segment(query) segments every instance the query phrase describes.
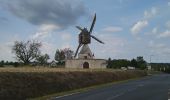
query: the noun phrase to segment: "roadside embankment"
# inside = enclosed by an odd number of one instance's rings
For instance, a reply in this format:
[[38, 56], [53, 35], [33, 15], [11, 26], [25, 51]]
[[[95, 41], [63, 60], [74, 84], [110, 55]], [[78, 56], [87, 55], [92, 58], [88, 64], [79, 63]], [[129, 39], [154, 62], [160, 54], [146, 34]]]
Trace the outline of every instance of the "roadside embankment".
[[124, 80], [141, 77], [145, 76], [148, 74], [144, 71], [137, 70], [123, 71], [112, 71], [100, 70], [102, 71], [96, 70], [92, 71], [94, 70], [78, 71], [75, 70], [71, 71], [35, 71], [31, 72], [25, 71], [27, 72], [22, 71], [20, 72], [16, 71], [12, 72], [13, 71], [6, 72], [4, 71], [0, 72], [0, 99], [7, 100], [17, 100], [37, 97], [50, 94], [57, 93], [70, 90], [82, 88], [90, 86], [102, 84], [111, 82]]

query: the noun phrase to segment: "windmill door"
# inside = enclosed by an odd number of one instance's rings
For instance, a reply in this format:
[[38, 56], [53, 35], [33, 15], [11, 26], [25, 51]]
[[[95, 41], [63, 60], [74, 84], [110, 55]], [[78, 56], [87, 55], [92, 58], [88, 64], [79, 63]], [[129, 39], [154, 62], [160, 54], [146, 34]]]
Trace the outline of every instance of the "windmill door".
[[88, 62], [84, 62], [83, 64], [83, 68], [88, 69], [89, 67], [89, 63]]

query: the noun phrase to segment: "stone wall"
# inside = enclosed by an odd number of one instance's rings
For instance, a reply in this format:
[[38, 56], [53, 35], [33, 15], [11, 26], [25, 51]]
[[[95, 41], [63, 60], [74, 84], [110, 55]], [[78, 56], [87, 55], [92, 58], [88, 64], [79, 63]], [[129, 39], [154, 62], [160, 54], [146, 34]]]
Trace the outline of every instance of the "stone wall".
[[102, 59], [74, 59], [70, 60], [67, 60], [66, 62], [66, 66], [64, 67], [69, 68], [89, 68], [93, 69], [98, 68], [106, 68], [107, 62], [106, 64], [106, 60]]

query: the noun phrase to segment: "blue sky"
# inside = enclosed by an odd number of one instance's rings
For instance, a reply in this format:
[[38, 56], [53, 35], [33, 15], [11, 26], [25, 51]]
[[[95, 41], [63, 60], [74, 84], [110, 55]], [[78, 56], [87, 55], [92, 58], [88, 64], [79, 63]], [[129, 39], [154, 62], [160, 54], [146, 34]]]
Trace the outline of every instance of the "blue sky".
[[170, 62], [170, 20], [170, 0], [47, 0], [0, 0], [0, 60], [10, 60], [15, 61], [14, 54], [11, 53], [11, 48], [16, 40], [20, 41], [35, 40], [41, 41], [43, 45], [41, 49], [42, 53], [46, 53], [50, 55], [51, 60], [53, 60], [56, 49], [68, 48], [68, 47], [75, 51], [78, 44], [78, 40], [77, 36], [80, 32], [74, 27], [77, 25], [89, 28], [93, 18], [95, 12], [97, 16], [96, 23], [92, 34], [102, 40], [105, 44], [100, 44], [93, 40], [90, 46], [96, 58], [103, 58], [107, 59], [110, 57], [113, 59], [130, 59], [135, 58], [138, 56], [143, 56], [145, 60], [149, 61], [150, 55], [155, 55], [151, 57], [153, 62]]

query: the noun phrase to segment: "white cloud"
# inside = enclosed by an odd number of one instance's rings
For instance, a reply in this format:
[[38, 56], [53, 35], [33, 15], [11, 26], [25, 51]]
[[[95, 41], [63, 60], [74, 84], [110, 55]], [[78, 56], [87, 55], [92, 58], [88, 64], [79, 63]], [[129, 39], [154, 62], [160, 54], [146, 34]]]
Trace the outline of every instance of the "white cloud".
[[162, 49], [166, 47], [166, 45], [161, 43], [155, 43], [155, 42], [151, 40], [149, 43], [149, 47], [153, 48], [154, 49]]
[[169, 30], [165, 30], [167, 31], [161, 33], [156, 37], [160, 38], [163, 38], [170, 37], [170, 31]]
[[142, 29], [146, 27], [148, 25], [148, 21], [146, 20], [141, 20], [143, 21], [138, 21], [136, 24], [135, 23], [131, 29], [132, 34], [135, 35], [142, 31]]
[[170, 6], [170, 2], [168, 2], [168, 6]]
[[155, 28], [152, 29], [152, 33], [155, 34], [157, 34], [158, 30], [156, 26]]
[[163, 61], [161, 56], [167, 56], [169, 59], [170, 50], [170, 46], [169, 48], [166, 44], [162, 43], [157, 43], [151, 40], [148, 45], [152, 54], [155, 54], [153, 55], [157, 56], [161, 58], [161, 63]]
[[44, 24], [40, 26], [38, 30], [32, 37], [34, 39], [42, 39], [48, 36], [49, 36], [50, 32], [51, 33], [55, 30], [61, 29], [60, 28], [60, 27], [55, 25], [49, 24]]
[[166, 27], [170, 29], [170, 20], [166, 22]]
[[157, 10], [155, 7], [152, 7], [150, 11], [144, 11], [144, 18], [148, 18], [147, 19], [152, 17], [156, 15], [158, 11]]
[[72, 37], [73, 36], [69, 33], [63, 32], [65, 33], [61, 33], [62, 35], [61, 36], [62, 40], [66, 41], [70, 41]]
[[118, 32], [124, 30], [120, 27], [112, 26], [110, 26], [105, 28], [101, 31], [112, 32]]
[[[146, 10], [144, 11], [144, 15], [142, 19], [144, 20], [139, 20], [139, 21], [135, 23], [137, 24], [134, 24], [132, 28], [130, 30], [132, 34], [132, 35], [136, 35], [137, 36], [137, 34], [141, 32], [146, 26], [148, 26], [149, 23], [148, 22], [149, 19], [153, 17], [158, 13], [158, 9], [156, 7], [152, 7], [150, 10]], [[149, 32], [143, 34], [148, 34], [146, 35], [152, 34], [156, 34], [158, 30], [156, 29], [158, 28], [153, 28], [152, 32], [149, 33]], [[138, 38], [142, 39], [141, 38], [141, 37], [138, 36]]]
[[107, 34], [109, 33], [101, 34], [99, 33], [96, 37], [103, 41], [105, 43], [103, 44], [99, 43], [96, 41], [92, 39], [92, 44], [91, 42], [90, 46], [92, 50], [92, 52], [94, 52], [95, 57], [98, 58], [105, 58], [112, 57], [116, 57], [120, 56], [120, 54], [124, 53], [124, 49], [123, 48], [126, 43], [126, 40], [123, 38], [114, 36], [113, 34]]
[[10, 59], [11, 61], [12, 56], [11, 49], [10, 45], [7, 43], [1, 43], [0, 46], [0, 60], [6, 60]]

